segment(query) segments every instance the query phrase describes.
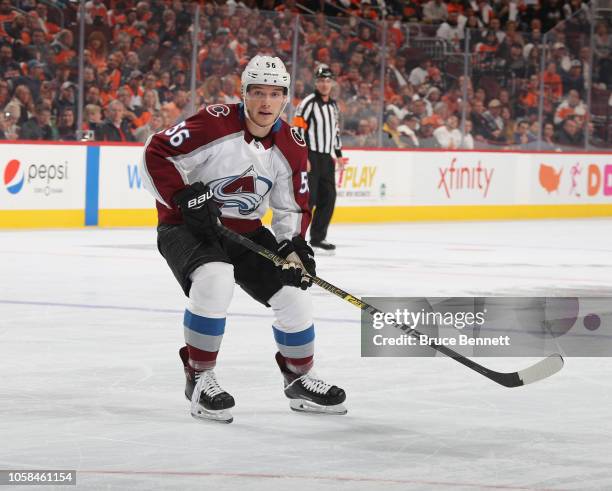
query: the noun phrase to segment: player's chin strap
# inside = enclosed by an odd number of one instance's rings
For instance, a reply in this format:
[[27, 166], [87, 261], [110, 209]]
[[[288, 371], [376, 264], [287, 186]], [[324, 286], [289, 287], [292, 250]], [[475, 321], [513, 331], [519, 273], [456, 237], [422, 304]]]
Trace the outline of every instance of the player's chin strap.
[[[456, 361], [497, 383], [506, 387], [516, 387], [529, 384], [546, 378], [556, 373], [563, 367], [564, 361], [560, 354], [552, 354], [531, 366], [519, 371], [506, 373], [494, 371], [433, 340], [415, 329], [403, 324], [393, 323], [392, 326], [402, 331], [406, 334], [421, 339], [427, 339], [427, 344], [436, 350], [450, 357]], [[287, 264], [286, 260], [260, 245], [222, 225], [218, 225], [219, 233], [223, 236], [270, 260], [277, 266]], [[380, 310], [352, 295], [316, 276], [305, 273], [315, 284], [373, 316], [375, 314], [383, 314]]]

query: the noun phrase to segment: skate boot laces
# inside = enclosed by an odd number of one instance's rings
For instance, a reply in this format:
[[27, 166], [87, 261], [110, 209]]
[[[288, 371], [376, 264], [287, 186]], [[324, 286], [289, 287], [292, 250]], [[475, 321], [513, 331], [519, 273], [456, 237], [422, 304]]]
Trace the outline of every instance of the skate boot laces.
[[292, 384], [299, 380], [300, 380], [302, 384], [308, 391], [320, 394], [326, 394], [332, 386], [332, 384], [329, 384], [318, 378], [312, 373], [308, 372], [295, 380]]
[[206, 370], [202, 372], [196, 372], [195, 376], [197, 381], [196, 390], [195, 388], [194, 393], [200, 394], [202, 391], [207, 397], [213, 398], [217, 395], [221, 393], [225, 392], [220, 386], [216, 378], [215, 374], [213, 370]]

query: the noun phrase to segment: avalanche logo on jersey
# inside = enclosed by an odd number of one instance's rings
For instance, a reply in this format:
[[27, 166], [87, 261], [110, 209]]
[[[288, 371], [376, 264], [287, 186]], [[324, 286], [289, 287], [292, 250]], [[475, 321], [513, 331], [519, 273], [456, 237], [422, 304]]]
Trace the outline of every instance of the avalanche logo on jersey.
[[299, 129], [295, 127], [291, 127], [290, 131], [293, 138], [296, 143], [300, 146], [305, 147], [306, 143], [302, 137]]
[[227, 106], [223, 104], [212, 104], [214, 105], [210, 105], [206, 106], [206, 111], [210, 114], [215, 117], [227, 116], [230, 112], [230, 108]]
[[17, 194], [22, 189], [24, 182], [24, 172], [21, 166], [20, 161], [14, 159], [9, 161], [4, 170], [4, 176], [3, 182], [6, 187], [7, 191], [12, 194]]
[[256, 210], [272, 187], [272, 181], [259, 175], [255, 172], [254, 167], [251, 166], [240, 175], [231, 176], [214, 180], [208, 183], [213, 192], [215, 201], [221, 203], [223, 208], [237, 208], [240, 215], [248, 215]]

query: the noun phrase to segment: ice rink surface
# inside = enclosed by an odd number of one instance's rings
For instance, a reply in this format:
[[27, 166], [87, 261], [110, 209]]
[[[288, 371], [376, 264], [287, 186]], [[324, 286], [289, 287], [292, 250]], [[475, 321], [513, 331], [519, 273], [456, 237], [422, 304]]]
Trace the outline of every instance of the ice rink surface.
[[[92, 230], [65, 231], [5, 231], [0, 233], [1, 272], [0, 281], [0, 469], [77, 469], [79, 489], [321, 490], [425, 490], [612, 489], [612, 364], [610, 359], [569, 358], [560, 374], [530, 386], [508, 390], [444, 357], [426, 358], [360, 358], [359, 310], [314, 286], [318, 374], [347, 390], [347, 416], [314, 416], [291, 412], [281, 390], [281, 377], [275, 364], [270, 312], [236, 288], [217, 369], [220, 382], [236, 399], [233, 424], [199, 423], [190, 417], [183, 394], [184, 378], [177, 351], [182, 342], [183, 296], [156, 248], [154, 229]], [[612, 220], [602, 220], [407, 224], [378, 226], [333, 226], [329, 239], [339, 244], [336, 257], [318, 257], [318, 275], [358, 296], [612, 295]], [[528, 359], [480, 359], [494, 369], [516, 370], [529, 364]]]

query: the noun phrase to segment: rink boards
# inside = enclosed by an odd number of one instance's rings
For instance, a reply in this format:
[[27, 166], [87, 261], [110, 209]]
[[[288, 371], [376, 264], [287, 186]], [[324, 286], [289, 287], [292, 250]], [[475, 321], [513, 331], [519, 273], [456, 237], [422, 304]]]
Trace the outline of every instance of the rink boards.
[[[333, 221], [351, 223], [445, 220], [480, 220], [612, 216], [612, 153], [548, 153], [477, 151], [412, 151], [369, 149], [353, 149], [343, 152], [349, 160], [347, 167], [335, 171], [338, 198]], [[143, 188], [139, 165], [143, 146], [136, 144], [72, 144], [2, 143], [0, 165], [2, 180], [0, 187], [0, 228], [111, 226], [143, 226], [157, 223], [153, 199]]]

